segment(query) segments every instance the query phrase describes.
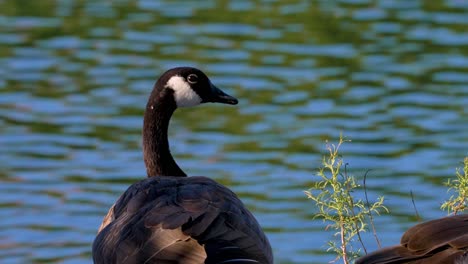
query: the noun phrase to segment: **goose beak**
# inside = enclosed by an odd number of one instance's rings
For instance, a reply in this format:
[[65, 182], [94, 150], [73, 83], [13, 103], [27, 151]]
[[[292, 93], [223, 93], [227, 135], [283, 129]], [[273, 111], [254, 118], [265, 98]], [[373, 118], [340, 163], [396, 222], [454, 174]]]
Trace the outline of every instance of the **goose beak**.
[[211, 94], [209, 100], [206, 101], [208, 102], [219, 103], [235, 105], [239, 102], [238, 101], [236, 98], [225, 93], [220, 89], [215, 86], [216, 85], [211, 84]]

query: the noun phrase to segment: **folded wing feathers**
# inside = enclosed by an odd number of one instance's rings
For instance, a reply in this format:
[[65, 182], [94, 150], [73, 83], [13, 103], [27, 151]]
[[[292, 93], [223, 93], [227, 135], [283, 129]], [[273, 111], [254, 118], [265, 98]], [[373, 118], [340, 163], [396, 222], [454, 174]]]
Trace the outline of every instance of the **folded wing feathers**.
[[[407, 246], [410, 251], [418, 252], [418, 254], [424, 254], [442, 246], [449, 245], [452, 240], [456, 240], [464, 236], [468, 236], [468, 215], [458, 215], [454, 216], [446, 217], [419, 224], [407, 230], [401, 240], [401, 244]], [[467, 247], [468, 243], [464, 246]]]

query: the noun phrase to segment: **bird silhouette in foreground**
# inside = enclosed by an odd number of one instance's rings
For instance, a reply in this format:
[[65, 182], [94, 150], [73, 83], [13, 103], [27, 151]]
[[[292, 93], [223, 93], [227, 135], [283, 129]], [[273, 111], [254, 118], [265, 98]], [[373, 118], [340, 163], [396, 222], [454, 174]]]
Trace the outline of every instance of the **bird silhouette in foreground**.
[[414, 226], [407, 230], [402, 237], [400, 245], [384, 248], [371, 253], [358, 259], [354, 264], [394, 264], [398, 263], [425, 264], [468, 264], [468, 215], [455, 215], [422, 223]]
[[[104, 219], [93, 244], [93, 259], [95, 263], [156, 263], [160, 264], [177, 263], [191, 264], [200, 263], [227, 263], [231, 264], [250, 263], [273, 263], [272, 251], [268, 240], [255, 218], [232, 191], [208, 177], [188, 177], [175, 162], [169, 150], [168, 135], [168, 127], [171, 116], [178, 107], [187, 107], [209, 102], [237, 105], [237, 99], [226, 94], [211, 83], [207, 76], [199, 70], [191, 67], [178, 67], [165, 72], [155, 84], [145, 109], [143, 131], [143, 151], [148, 178], [131, 185], [110, 209]], [[202, 122], [204, 117], [200, 116], [197, 122]]]

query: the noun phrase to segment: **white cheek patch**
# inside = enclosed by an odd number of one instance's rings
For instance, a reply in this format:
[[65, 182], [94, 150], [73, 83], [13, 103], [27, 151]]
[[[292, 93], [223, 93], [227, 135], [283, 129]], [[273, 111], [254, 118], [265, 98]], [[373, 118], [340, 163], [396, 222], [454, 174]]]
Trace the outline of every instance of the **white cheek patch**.
[[169, 79], [166, 85], [167, 88], [171, 88], [174, 92], [174, 97], [177, 107], [187, 107], [199, 105], [203, 101], [200, 97], [190, 86], [183, 77], [179, 76], [174, 76]]

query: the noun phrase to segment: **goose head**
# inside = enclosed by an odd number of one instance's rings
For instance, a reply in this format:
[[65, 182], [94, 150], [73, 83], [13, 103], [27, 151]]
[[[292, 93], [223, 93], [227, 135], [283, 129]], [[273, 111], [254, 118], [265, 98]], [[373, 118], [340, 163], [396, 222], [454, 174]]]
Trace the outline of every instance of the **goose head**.
[[175, 107], [190, 107], [209, 102], [214, 103], [221, 103], [234, 105], [238, 103], [237, 99], [225, 93], [214, 85], [206, 75], [200, 70], [190, 67], [178, 67], [166, 71], [159, 79], [155, 86], [151, 97], [149, 103], [168, 102], [166, 101], [171, 100]]

